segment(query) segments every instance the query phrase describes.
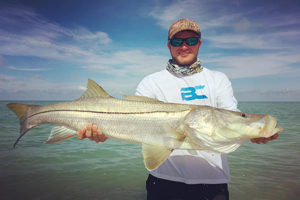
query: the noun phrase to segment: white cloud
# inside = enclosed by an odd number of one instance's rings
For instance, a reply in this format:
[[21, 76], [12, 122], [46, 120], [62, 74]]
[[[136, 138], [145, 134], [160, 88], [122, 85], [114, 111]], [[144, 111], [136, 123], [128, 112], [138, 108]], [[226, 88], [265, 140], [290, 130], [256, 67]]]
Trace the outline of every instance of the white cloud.
[[169, 57], [162, 55], [152, 55], [144, 52], [140, 50], [128, 50], [126, 51], [118, 51], [100, 58], [100, 57], [84, 66], [82, 68], [96, 72], [108, 74], [121, 76], [123, 75], [128, 76], [129, 73], [130, 76], [137, 75], [142, 76], [162, 69], [166, 66], [162, 66], [162, 63], [166, 63]]
[[[194, 0], [177, 0], [163, 5], [158, 2], [156, 6], [149, 15], [158, 21], [156, 22], [167, 31], [172, 22], [180, 18], [190, 18], [198, 22], [203, 33], [204, 45], [207, 40], [209, 46], [203, 47], [213, 49], [213, 53], [206, 53], [201, 55], [202, 51], [200, 49], [200, 59], [203, 55], [205, 65], [213, 65], [232, 78], [254, 77], [275, 75], [298, 76], [300, 71], [295, 66], [300, 63], [299, 56], [300, 52], [299, 43], [297, 39], [300, 33], [298, 29], [289, 30], [281, 27], [298, 23], [296, 19], [288, 16], [284, 17], [281, 15], [258, 19], [257, 14], [262, 8], [240, 9], [232, 9], [233, 1], [224, 5], [223, 1], [209, 0], [198, 1]], [[165, 64], [170, 56], [145, 49], [137, 49], [112, 51], [112, 49], [107, 50], [107, 46], [113, 42], [109, 35], [101, 30], [91, 31], [84, 27], [67, 28], [46, 19], [32, 10], [27, 8], [20, 7], [18, 8], [0, 9], [0, 66], [5, 66], [4, 56], [31, 56], [48, 60], [58, 60], [68, 63], [74, 63], [97, 77], [98, 73], [108, 75], [102, 86], [112, 94], [127, 93], [133, 93], [136, 86], [141, 77], [164, 68], [163, 64]], [[28, 80], [0, 74], [0, 97], [22, 97], [26, 99], [37, 97], [44, 99], [73, 99], [81, 94], [86, 83], [82, 81], [70, 83], [65, 82], [53, 83], [44, 79], [39, 75], [29, 75]], [[34, 67], [23, 67], [15, 66], [6, 66], [6, 69], [34, 72], [51, 69], [40, 66]], [[224, 51], [235, 51], [239, 53], [235, 56], [231, 53], [228, 54]], [[291, 95], [299, 93], [290, 91]]]
[[290, 75], [295, 76], [299, 76], [300, 72], [300, 67], [293, 67], [296, 63], [300, 63], [300, 58], [297, 53], [292, 54], [288, 53], [265, 53], [261, 54], [254, 55], [252, 54], [231, 56], [217, 55], [204, 55], [205, 58], [204, 63], [207, 63], [208, 67], [211, 64], [217, 67], [221, 71], [227, 74], [231, 78], [262, 77], [260, 76], [281, 75], [286, 76]]
[[[151, 52], [147, 49], [123, 50], [107, 52], [107, 45], [113, 42], [107, 33], [99, 31], [93, 32], [83, 27], [78, 26], [72, 29], [64, 27], [58, 24], [49, 21], [30, 9], [21, 7], [22, 8], [7, 8], [0, 11], [0, 54], [3, 55], [32, 57], [41, 58], [48, 62], [55, 60], [62, 61], [69, 64], [74, 63], [89, 72], [96, 72], [102, 75], [108, 75], [111, 80], [105, 79], [104, 87], [114, 95], [121, 93], [133, 93], [137, 83], [142, 76], [164, 68], [161, 64], [167, 62], [168, 57], [160, 54]], [[69, 99], [81, 93], [84, 88], [85, 83], [78, 82], [68, 83], [71, 81], [56, 83], [48, 81], [37, 74], [30, 75], [30, 72], [37, 72], [51, 70], [50, 68], [36, 67], [24, 67], [25, 63], [23, 66], [5, 66], [6, 69], [28, 72], [27, 79], [23, 78], [11, 77], [4, 75], [1, 76], [0, 90], [2, 98], [15, 98], [28, 99], [32, 98], [47, 99]], [[0, 62], [5, 59], [0, 56]]]
[[[181, 18], [189, 18], [197, 21], [205, 39], [210, 41], [214, 47], [225, 48], [237, 48], [270, 49], [282, 47], [284, 43], [279, 41], [297, 39], [300, 33], [300, 29], [291, 31], [284, 30], [281, 26], [294, 25], [298, 24], [298, 22], [293, 15], [279, 13], [275, 15], [260, 17], [260, 14], [272, 11], [272, 7], [263, 6], [239, 8], [234, 10], [235, 6], [233, 1], [226, 4], [219, 0], [204, 0], [200, 1], [194, 0], [185, 0], [179, 1], [177, 0], [165, 6], [158, 4], [149, 15], [158, 21], [156, 22], [161, 26], [167, 30], [172, 23]], [[295, 45], [294, 44], [284, 45], [284, 47], [289, 47]]]
[[[81, 81], [76, 81], [70, 82], [70, 80], [55, 82], [50, 81], [43, 78], [38, 75], [31, 75], [27, 77], [24, 77], [21, 79], [17, 77], [0, 74], [0, 100], [73, 100], [79, 98], [83, 93], [86, 90], [87, 80]], [[123, 94], [134, 94], [137, 84], [139, 80], [135, 77], [131, 77], [129, 82], [128, 78], [120, 79], [121, 78], [113, 79], [115, 78], [106, 79], [103, 82], [99, 79], [94, 79], [97, 83], [103, 87], [108, 93], [117, 98], [121, 98]]]
[[112, 41], [108, 34], [107, 33], [98, 31], [99, 32], [93, 33], [91, 32], [87, 29], [83, 27], [76, 27], [78, 28], [72, 31], [74, 39], [77, 40], [82, 40], [85, 42], [86, 42], [90, 41], [95, 42], [98, 44], [108, 44], [112, 42]]
[[13, 76], [9, 76], [0, 74], [0, 99], [3, 100], [17, 99], [26, 100], [33, 100], [31, 99], [40, 100], [57, 100], [74, 99], [79, 97], [82, 92], [76, 84], [67, 82], [51, 82], [44, 79], [38, 75], [31, 75], [28, 77], [23, 77], [23, 79], [18, 78]]
[[[125, 75], [129, 73], [136, 75], [146, 74], [162, 68], [161, 63], [166, 63], [168, 58], [159, 54], [147, 53], [141, 50], [126, 50], [107, 53], [102, 46], [113, 42], [107, 33], [99, 31], [93, 33], [84, 27], [78, 26], [73, 29], [66, 28], [54, 23], [50, 22], [30, 9], [26, 8], [12, 8], [4, 10], [0, 15], [0, 25], [8, 25], [10, 28], [15, 29], [21, 26], [25, 28], [20, 32], [12, 31], [12, 32], [0, 27], [0, 54], [4, 55], [19, 56], [31, 56], [46, 59], [51, 59], [60, 60], [68, 62], [75, 62], [83, 66], [81, 68], [91, 71], [97, 71], [104, 74]], [[11, 66], [7, 68], [12, 70], [33, 71], [42, 71], [40, 67], [35, 68]]]
[[[181, 18], [189, 18], [197, 21], [203, 34], [203, 43], [202, 48], [213, 49], [213, 53], [206, 53], [201, 55], [202, 49], [200, 51], [200, 58], [204, 59], [205, 63], [213, 63], [232, 78], [257, 77], [261, 76], [281, 74], [290, 75], [294, 75], [300, 71], [295, 65], [300, 65], [300, 44], [299, 42], [300, 28], [293, 28], [289, 29], [287, 25], [294, 25], [299, 22], [293, 18], [294, 13], [282, 13], [266, 15], [269, 12], [274, 12], [274, 7], [269, 7], [263, 3], [254, 7], [242, 7], [242, 5], [234, 5], [234, 2], [229, 2], [225, 5], [222, 1], [214, 0], [205, 0], [201, 1], [191, 0], [184, 0], [182, 1], [174, 1], [166, 6], [162, 5], [157, 5], [150, 14], [163, 28], [168, 29], [171, 23]], [[227, 53], [227, 51], [235, 51], [236, 55], [233, 53]], [[263, 13], [264, 17], [259, 17]], [[287, 20], [285, 24], [283, 19]], [[174, 12], [178, 8], [178, 12]]]
[[36, 68], [24, 67], [20, 67], [8, 66], [7, 68], [12, 70], [23, 71], [32, 71], [30, 72], [37, 71], [47, 71], [50, 69], [46, 68]]
[[[107, 33], [99, 31], [94, 33], [82, 27], [77, 27], [73, 29], [67, 28], [55, 23], [50, 22], [29, 8], [6, 7], [4, 8], [0, 8], [0, 55], [21, 56], [32, 56], [41, 58], [63, 60], [76, 61], [92, 57], [96, 55], [94, 46], [104, 45], [108, 44], [112, 41]], [[90, 44], [90, 49], [85, 47]]]
[[[10, 81], [16, 78], [12, 76], [8, 76], [6, 75], [0, 74], [0, 82], [2, 86], [3, 84], [4, 86], [5, 82]], [[0, 88], [1, 90], [1, 86]]]
[[[198, 22], [201, 30], [205, 30], [209, 29], [213, 27], [226, 27], [230, 26], [230, 24], [234, 23], [236, 19], [241, 19], [241, 13], [233, 13], [231, 9], [231, 13], [227, 13], [226, 5], [232, 6], [233, 2], [229, 2], [225, 5], [222, 1], [214, 0], [200, 0], [202, 1], [194, 0], [176, 0], [165, 6], [158, 3], [153, 10], [149, 15], [156, 19], [158, 24], [163, 28], [168, 29], [171, 24], [177, 20], [181, 18], [188, 18], [194, 20]], [[243, 14], [247, 13], [250, 11], [243, 12]]]
[[83, 91], [84, 91], [88, 88], [84, 86], [83, 86], [79, 86], [79, 89]]
[[237, 22], [234, 26], [237, 31], [246, 31], [250, 28], [251, 24], [250, 26], [251, 23], [248, 19], [244, 18], [243, 18], [238, 22]]
[[162, 8], [162, 6], [158, 4], [153, 10], [153, 11], [149, 13], [149, 15], [158, 20], [158, 24], [163, 27], [163, 28], [168, 29], [172, 22], [176, 21], [180, 16], [184, 15], [186, 11], [189, 6], [186, 4], [184, 4], [188, 1], [178, 1], [175, 3]]

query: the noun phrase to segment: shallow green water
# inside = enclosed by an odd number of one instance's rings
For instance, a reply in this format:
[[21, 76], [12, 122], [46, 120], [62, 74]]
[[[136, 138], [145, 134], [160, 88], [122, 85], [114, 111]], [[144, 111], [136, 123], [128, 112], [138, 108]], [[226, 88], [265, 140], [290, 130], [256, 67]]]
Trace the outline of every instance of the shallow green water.
[[[141, 147], [116, 141], [109, 141], [97, 144], [88, 140], [82, 141], [73, 139], [60, 143], [46, 145], [42, 143], [47, 139], [52, 126], [44, 125], [32, 129], [26, 136], [22, 138], [16, 149], [11, 148], [18, 135], [19, 129], [19, 123], [15, 115], [6, 108], [6, 102], [0, 102], [0, 187], [0, 199], [145, 199], [145, 180], [147, 176], [147, 172], [144, 167], [141, 151]], [[231, 199], [256, 200], [270, 199], [275, 200], [298, 199], [300, 193], [300, 103], [266, 102], [240, 102], [239, 109], [245, 112], [256, 113], [269, 113], [277, 117], [280, 125], [285, 129], [278, 140], [262, 145], [253, 144], [249, 142], [228, 156], [232, 179], [229, 187]], [[55, 102], [25, 102], [31, 104], [47, 104]]]

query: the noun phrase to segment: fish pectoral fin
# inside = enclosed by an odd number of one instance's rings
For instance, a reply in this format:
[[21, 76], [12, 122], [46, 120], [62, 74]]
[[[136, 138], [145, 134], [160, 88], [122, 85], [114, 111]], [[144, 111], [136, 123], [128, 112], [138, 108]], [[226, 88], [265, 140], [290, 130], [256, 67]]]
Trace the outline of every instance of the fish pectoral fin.
[[158, 167], [168, 158], [172, 151], [172, 149], [169, 149], [164, 146], [157, 145], [153, 145], [143, 144], [143, 152], [145, 167], [146, 165], [147, 170], [151, 171], [157, 168]]
[[283, 127], [279, 126], [277, 126], [273, 129], [272, 134], [273, 135], [275, 134], [278, 133], [283, 130]]
[[131, 95], [124, 95], [125, 99], [130, 100], [137, 101], [152, 102], [163, 102], [156, 99], [148, 97], [143, 96]]
[[63, 126], [55, 126], [51, 131], [51, 133], [48, 139], [45, 143], [45, 144], [49, 144], [62, 141], [69, 139], [78, 135], [76, 131], [73, 130]]
[[164, 126], [164, 130], [168, 133], [170, 137], [177, 139], [175, 140], [183, 141], [186, 137], [186, 136], [182, 130], [176, 129], [172, 127], [169, 123], [165, 123]]
[[88, 82], [87, 89], [79, 99], [89, 98], [94, 97], [103, 97], [107, 98], [111, 97], [102, 87], [92, 80], [90, 79], [88, 79]]

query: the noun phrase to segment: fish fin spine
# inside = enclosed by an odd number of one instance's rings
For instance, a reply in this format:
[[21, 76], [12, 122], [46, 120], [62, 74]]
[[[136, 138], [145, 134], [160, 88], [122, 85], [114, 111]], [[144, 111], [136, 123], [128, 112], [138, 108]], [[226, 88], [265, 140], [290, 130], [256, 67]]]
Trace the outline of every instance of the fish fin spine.
[[169, 156], [173, 150], [173, 149], [166, 148], [165, 146], [143, 144], [143, 149], [142, 147], [144, 159], [145, 168], [146, 166], [147, 170], [151, 171], [159, 167]]
[[79, 99], [89, 98], [94, 97], [100, 97], [109, 98], [111, 97], [102, 87], [92, 80], [90, 79], [88, 79], [88, 82], [87, 89]]

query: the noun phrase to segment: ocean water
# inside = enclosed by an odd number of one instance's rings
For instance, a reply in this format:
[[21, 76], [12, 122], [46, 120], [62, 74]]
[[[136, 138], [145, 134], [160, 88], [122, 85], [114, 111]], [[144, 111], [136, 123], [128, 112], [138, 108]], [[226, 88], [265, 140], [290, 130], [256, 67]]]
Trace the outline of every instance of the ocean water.
[[[34, 128], [23, 137], [17, 147], [13, 150], [13, 144], [19, 134], [19, 123], [17, 117], [5, 107], [8, 102], [1, 101], [0, 107], [0, 199], [76, 199], [101, 199], [105, 200], [126, 199], [146, 199], [145, 182], [148, 173], [144, 167], [140, 146], [109, 140], [104, 143], [95, 143], [88, 140], [81, 141], [74, 138], [64, 142], [46, 145], [42, 143], [47, 139], [52, 126], [44, 125]], [[229, 185], [230, 199], [235, 200], [295, 200], [300, 198], [300, 102], [241, 102], [238, 108], [244, 112], [255, 113], [268, 113], [277, 117], [278, 124], [285, 128], [280, 134], [280, 138], [267, 144], [255, 144], [248, 142], [236, 151], [228, 155], [231, 174], [231, 181]], [[56, 102], [23, 102], [23, 103], [43, 105]]]

